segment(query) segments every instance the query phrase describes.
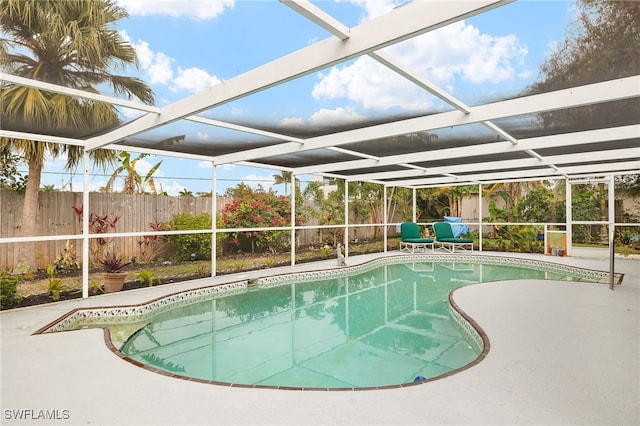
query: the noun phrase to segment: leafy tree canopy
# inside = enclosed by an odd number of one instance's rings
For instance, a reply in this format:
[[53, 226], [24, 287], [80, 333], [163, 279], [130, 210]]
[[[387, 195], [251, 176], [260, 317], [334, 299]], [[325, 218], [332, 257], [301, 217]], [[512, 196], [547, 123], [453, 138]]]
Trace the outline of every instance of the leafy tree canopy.
[[588, 0], [578, 0], [576, 17], [570, 28], [563, 45], [558, 47], [547, 59], [540, 69], [545, 81], [538, 84], [538, 88], [558, 89], [636, 75], [640, 69], [640, 3], [636, 1]]
[[[541, 76], [540, 81], [532, 85], [527, 91], [532, 94], [578, 86], [636, 75], [640, 72], [640, 5], [637, 1], [602, 0], [578, 0], [576, 6], [576, 15], [568, 31], [564, 44], [560, 46], [549, 56], [540, 68]], [[539, 114], [546, 127], [568, 127], [572, 130], [584, 130], [614, 123], [621, 125], [636, 123], [640, 112], [640, 100], [632, 99], [574, 108], [564, 111]]]

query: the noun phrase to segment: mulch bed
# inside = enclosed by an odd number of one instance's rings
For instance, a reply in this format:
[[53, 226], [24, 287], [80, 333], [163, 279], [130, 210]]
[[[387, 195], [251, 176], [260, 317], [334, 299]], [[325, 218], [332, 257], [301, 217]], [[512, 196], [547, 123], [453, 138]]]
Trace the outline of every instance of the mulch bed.
[[[17, 303], [2, 306], [2, 311], [6, 310], [24, 307], [39, 305], [54, 302], [54, 301], [50, 295], [46, 293], [41, 293], [39, 294], [29, 295], [24, 297]], [[82, 298], [82, 289], [74, 289], [70, 290], [61, 291], [59, 301], [70, 300]], [[199, 278], [196, 274], [179, 276], [168, 278], [163, 278], [162, 283], [153, 285], [155, 286], [167, 284]], [[135, 280], [125, 282], [122, 291], [130, 290], [148, 287], [147, 285], [140, 281]], [[93, 296], [103, 294], [103, 292], [95, 292], [90, 290], [88, 295]]]
[[[8, 304], [3, 304], [0, 308], [3, 311], [18, 308], [38, 305], [55, 302], [48, 293], [41, 293], [22, 297], [18, 303]], [[191, 274], [185, 274], [170, 276], [161, 276], [161, 284], [155, 283], [153, 287], [201, 278], [196, 272]], [[59, 301], [70, 300], [82, 298], [82, 289], [74, 289], [61, 291]], [[125, 281], [122, 291], [130, 290], [148, 287], [148, 285], [138, 280]], [[82, 272], [79, 268], [72, 270], [65, 270], [55, 276], [61, 278], [77, 276], [81, 276]], [[47, 279], [46, 271], [40, 270], [35, 273], [31, 279]], [[229, 271], [218, 271], [217, 275], [224, 275], [237, 272], [229, 269]], [[99, 295], [100, 294], [105, 294], [101, 291], [97, 293], [89, 289], [89, 296]], [[102, 271], [100, 269], [90, 270], [90, 273]], [[148, 269], [150, 264], [145, 264], [143, 269]], [[131, 271], [130, 267], [126, 269]], [[251, 270], [251, 268], [243, 270]], [[136, 269], [141, 269], [142, 267]]]
[[[3, 311], [18, 308], [38, 305], [55, 302], [48, 293], [41, 293], [22, 297], [19, 302], [11, 304], [3, 304], [0, 308]], [[161, 283], [153, 286], [162, 285], [202, 278], [196, 273], [171, 276], [161, 276]], [[77, 288], [69, 290], [61, 291], [59, 301], [70, 300], [82, 298], [82, 289]], [[57, 273], [55, 278], [63, 278], [83, 275], [81, 269], [67, 269]], [[125, 282], [122, 291], [143, 288], [148, 286], [142, 282], [136, 280]], [[153, 269], [154, 264], [140, 264], [138, 267], [131, 265], [126, 268], [127, 271], [142, 269]], [[47, 275], [45, 270], [39, 270], [29, 279], [46, 279]], [[311, 256], [296, 262], [303, 263], [327, 259], [319, 256]], [[229, 270], [225, 271], [218, 271], [216, 275], [224, 275], [239, 272], [234, 270]], [[95, 293], [90, 288], [89, 293], [90, 297], [104, 292]], [[101, 268], [91, 269], [90, 273], [101, 272]], [[289, 263], [285, 262], [283, 263], [277, 263], [271, 266], [282, 266]], [[256, 268], [244, 268], [243, 271], [251, 270]], [[261, 265], [255, 267], [258, 268], [264, 267]], [[160, 262], [155, 266], [161, 266]]]

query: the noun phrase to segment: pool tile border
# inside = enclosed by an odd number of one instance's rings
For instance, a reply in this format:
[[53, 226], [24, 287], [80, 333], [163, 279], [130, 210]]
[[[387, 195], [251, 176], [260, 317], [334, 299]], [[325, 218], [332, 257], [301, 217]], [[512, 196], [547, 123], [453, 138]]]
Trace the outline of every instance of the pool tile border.
[[[332, 278], [361, 273], [367, 270], [383, 265], [397, 263], [399, 259], [408, 262], [443, 262], [444, 258], [449, 262], [479, 263], [497, 265], [519, 266], [527, 268], [542, 270], [548, 272], [579, 276], [591, 282], [609, 283], [609, 272], [583, 268], [532, 259], [471, 254], [412, 254], [383, 257], [358, 265], [335, 269], [274, 275], [252, 280], [252, 284], [262, 287], [269, 287], [281, 285], [292, 281], [303, 282]], [[620, 284], [622, 280], [622, 274], [616, 274], [616, 284]]]
[[76, 308], [63, 316], [33, 333], [34, 335], [39, 334], [76, 330], [80, 323], [84, 326], [97, 325], [112, 325], [120, 323], [128, 323], [145, 320], [165, 311], [178, 307], [191, 304], [217, 296], [241, 293], [247, 291], [248, 285], [247, 279], [235, 282], [203, 287], [171, 294], [139, 304], [133, 305], [90, 308]]

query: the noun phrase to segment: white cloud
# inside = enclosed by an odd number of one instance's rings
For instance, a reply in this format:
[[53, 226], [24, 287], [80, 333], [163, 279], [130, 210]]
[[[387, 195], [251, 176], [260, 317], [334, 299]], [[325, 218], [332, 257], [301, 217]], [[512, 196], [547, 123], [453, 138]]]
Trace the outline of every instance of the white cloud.
[[312, 96], [317, 99], [327, 98], [332, 99], [347, 97], [350, 101], [355, 101], [364, 108], [378, 110], [386, 110], [391, 107], [398, 106], [407, 110], [415, 110], [424, 109], [429, 106], [429, 98], [424, 91], [418, 90], [415, 85], [368, 57], [361, 57], [351, 64], [341, 68], [335, 67], [325, 76], [321, 76], [319, 81], [312, 90]]
[[407, 0], [349, 0], [350, 2], [360, 6], [365, 10], [365, 16], [363, 16], [363, 20], [368, 20], [373, 19], [382, 15], [390, 11], [395, 7], [408, 2]]
[[[159, 84], [167, 86], [173, 92], [186, 91], [191, 93], [195, 93], [206, 89], [221, 82], [215, 75], [210, 75], [207, 71], [200, 68], [194, 67], [183, 68], [179, 66], [174, 72], [173, 66], [176, 60], [162, 52], [152, 50], [147, 42], [143, 40], [139, 40], [131, 45], [136, 49], [136, 52], [141, 71], [145, 74], [147, 81], [151, 84]], [[130, 40], [128, 34], [124, 31], [120, 33], [126, 40]]]
[[174, 79], [170, 88], [174, 92], [182, 90], [185, 90], [189, 92], [194, 93], [204, 90], [221, 82], [216, 76], [212, 76], [202, 69], [193, 67], [184, 69], [178, 66], [178, 76]]
[[287, 127], [304, 127], [305, 125], [304, 119], [303, 119], [299, 117], [288, 117], [288, 118], [281, 119], [280, 124]]
[[[527, 52], [526, 46], [522, 45], [515, 35], [498, 36], [482, 33], [478, 28], [461, 21], [385, 49], [392, 56], [409, 68], [421, 74], [442, 87], [452, 87], [457, 78], [473, 83], [496, 83], [520, 77], [525, 71], [516, 69], [518, 65], [522, 65]], [[422, 90], [368, 57], [362, 57], [345, 66], [335, 66], [328, 72], [318, 74], [318, 80], [312, 91], [312, 96], [317, 99], [331, 99], [344, 98], [356, 102], [363, 107], [380, 110], [398, 107], [408, 110], [418, 110], [428, 107], [431, 98], [426, 96]], [[383, 6], [388, 8], [391, 3], [386, 1], [386, 5], [366, 3], [369, 13], [381, 13]]]
[[403, 43], [389, 50], [401, 60], [417, 70], [427, 70], [439, 83], [451, 83], [456, 76], [460, 76], [462, 79], [476, 83], [490, 82], [495, 83], [515, 77], [514, 65], [522, 65], [528, 49], [520, 43], [515, 35], [498, 36], [482, 33], [478, 28], [461, 21]]
[[155, 52], [150, 49], [148, 42], [141, 40], [132, 45], [135, 48], [141, 70], [147, 75], [151, 84], [162, 84], [167, 85], [172, 81], [173, 77], [172, 63], [176, 60], [161, 52]]
[[323, 108], [312, 114], [308, 121], [306, 121], [302, 118], [298, 117], [292, 117], [286, 118], [280, 121], [281, 125], [291, 128], [303, 128], [310, 125], [313, 126], [339, 125], [353, 123], [366, 120], [366, 116], [358, 113], [352, 108], [348, 108], [339, 107], [334, 109], [329, 109]]
[[197, 131], [196, 135], [199, 140], [203, 140], [204, 141], [209, 140], [210, 137], [209, 136], [206, 132]]
[[212, 169], [212, 162], [210, 161], [203, 161], [205, 160], [198, 162], [197, 167], [197, 168]]
[[367, 117], [356, 112], [351, 108], [344, 108], [340, 107], [335, 109], [322, 109], [314, 113], [309, 120], [310, 124], [314, 126], [320, 126], [330, 124], [336, 125], [347, 124], [365, 120]]
[[233, 8], [234, 4], [234, 0], [192, 0], [187, 2], [183, 0], [118, 0], [119, 5], [126, 9], [129, 14], [133, 16], [138, 15], [164, 15], [174, 17], [186, 17], [198, 20], [206, 20], [215, 19], [227, 9]]

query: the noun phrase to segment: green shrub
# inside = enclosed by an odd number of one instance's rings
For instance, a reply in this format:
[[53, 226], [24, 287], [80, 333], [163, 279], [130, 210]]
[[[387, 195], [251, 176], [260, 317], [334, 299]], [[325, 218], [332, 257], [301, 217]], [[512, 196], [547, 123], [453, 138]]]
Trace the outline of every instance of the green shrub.
[[21, 298], [17, 293], [17, 287], [21, 280], [19, 277], [11, 275], [8, 271], [0, 271], [0, 307], [3, 308], [11, 306], [16, 304], [20, 302]]
[[47, 294], [49, 294], [54, 301], [60, 301], [60, 294], [64, 289], [63, 280], [59, 278], [55, 278], [55, 269], [53, 265], [48, 265], [47, 270], [48, 281], [47, 286]]
[[320, 256], [324, 259], [329, 258], [327, 257], [331, 254], [330, 253], [331, 248], [327, 245], [320, 247], [319, 252], [320, 250]]
[[159, 276], [152, 271], [150, 270], [141, 270], [136, 274], [136, 279], [140, 281], [149, 287], [153, 286], [155, 284], [153, 283], [161, 284], [161, 280]]
[[103, 288], [102, 287], [102, 283], [100, 283], [94, 280], [90, 280], [89, 285], [89, 289], [91, 293], [95, 295], [100, 294], [105, 292]]
[[[175, 256], [177, 260], [191, 260], [191, 253], [195, 254], [195, 259], [211, 259], [211, 234], [184, 234], [182, 235], [170, 235], [169, 240], [173, 249], [175, 250]], [[211, 229], [211, 215], [207, 213], [203, 213], [199, 215], [184, 214], [175, 214], [173, 217], [173, 230], [186, 230]]]

